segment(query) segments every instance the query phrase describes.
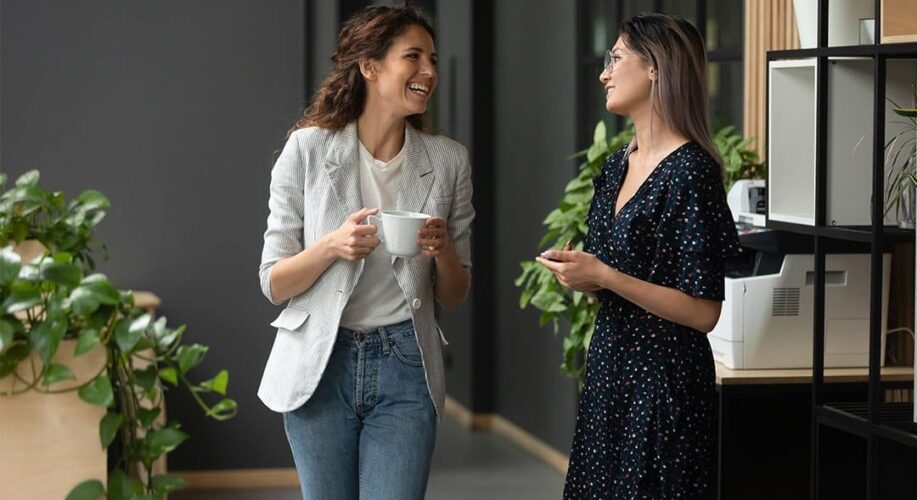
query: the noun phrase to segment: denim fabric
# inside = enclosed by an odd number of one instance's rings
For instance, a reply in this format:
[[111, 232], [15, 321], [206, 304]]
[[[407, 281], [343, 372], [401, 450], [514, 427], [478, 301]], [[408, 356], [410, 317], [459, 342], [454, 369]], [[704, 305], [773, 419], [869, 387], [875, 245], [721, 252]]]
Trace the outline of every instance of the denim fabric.
[[303, 406], [284, 414], [284, 424], [295, 462], [305, 500], [408, 500], [424, 498], [436, 432], [436, 414], [425, 379], [423, 363], [412, 323], [406, 322], [362, 332], [340, 328], [329, 362], [315, 393]]

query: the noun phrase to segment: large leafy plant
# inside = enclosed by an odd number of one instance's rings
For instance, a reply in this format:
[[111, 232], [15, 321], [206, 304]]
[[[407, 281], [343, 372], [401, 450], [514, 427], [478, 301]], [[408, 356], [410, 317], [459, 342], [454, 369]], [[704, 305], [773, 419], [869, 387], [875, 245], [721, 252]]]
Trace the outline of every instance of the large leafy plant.
[[724, 186], [727, 192], [738, 179], [765, 179], [765, 164], [760, 161], [757, 152], [749, 148], [752, 138], [747, 138], [736, 132], [735, 127], [731, 125], [727, 125], [717, 131], [713, 137], [714, 145], [723, 160]]
[[917, 84], [912, 84], [914, 95], [914, 100], [911, 108], [906, 108], [889, 99], [893, 107], [893, 112], [902, 117], [903, 121], [892, 123], [903, 126], [886, 144], [885, 148], [886, 178], [886, 197], [885, 216], [894, 208], [899, 217], [910, 218], [900, 221], [906, 224], [914, 224], [914, 197], [908, 197], [905, 193], [913, 193], [917, 182], [917, 108]]
[[[153, 475], [153, 462], [188, 439], [177, 421], [167, 422], [160, 416], [164, 392], [171, 386], [185, 386], [207, 416], [222, 421], [236, 414], [236, 402], [226, 397], [228, 374], [225, 369], [204, 382], [193, 382], [188, 373], [202, 361], [209, 347], [198, 344], [186, 345], [181, 341], [185, 327], [170, 328], [164, 316], [155, 321], [135, 305], [132, 293], [119, 291], [104, 275], [94, 272], [93, 250], [105, 247], [95, 238], [94, 230], [111, 206], [106, 197], [97, 191], [85, 191], [69, 203], [62, 193], [46, 191], [38, 185], [39, 173], [33, 170], [19, 177], [10, 189], [6, 189], [6, 176], [0, 173], [0, 380], [5, 381], [0, 397], [14, 397], [29, 390], [51, 394], [74, 390], [85, 403], [107, 409], [98, 426], [101, 446], [109, 450], [111, 468], [106, 485], [94, 479], [79, 484], [69, 493], [67, 500], [98, 499], [158, 499], [185, 486], [182, 478], [168, 474]], [[55, 356], [63, 346], [73, 349], [77, 357], [99, 348], [105, 351], [105, 364], [91, 379], [67, 389], [59, 389], [60, 382], [76, 379], [72, 371]], [[27, 263], [12, 248], [26, 240], [38, 240], [47, 251]]]
[[[548, 270], [533, 260], [521, 262], [522, 273], [515, 281], [516, 286], [521, 288], [520, 308], [531, 306], [541, 311], [539, 322], [540, 327], [552, 322], [555, 335], [559, 332], [561, 319], [571, 326], [563, 342], [563, 360], [560, 368], [562, 372], [582, 382], [585, 374], [584, 360], [593, 332], [594, 321], [600, 305], [587, 295], [562, 287]], [[547, 231], [539, 244], [539, 249], [551, 248], [560, 250], [569, 240], [576, 250], [582, 250], [588, 229], [585, 221], [594, 193], [593, 178], [599, 174], [608, 155], [629, 143], [633, 137], [634, 129], [630, 126], [609, 138], [604, 123], [599, 121], [594, 131], [593, 144], [586, 150], [574, 155], [584, 159], [575, 178], [568, 183], [558, 207], [549, 213], [544, 221]], [[764, 168], [756, 153], [748, 147], [751, 141], [736, 133], [733, 126], [725, 126], [714, 135], [715, 146], [724, 160], [724, 181], [728, 187], [741, 178], [764, 178]]]

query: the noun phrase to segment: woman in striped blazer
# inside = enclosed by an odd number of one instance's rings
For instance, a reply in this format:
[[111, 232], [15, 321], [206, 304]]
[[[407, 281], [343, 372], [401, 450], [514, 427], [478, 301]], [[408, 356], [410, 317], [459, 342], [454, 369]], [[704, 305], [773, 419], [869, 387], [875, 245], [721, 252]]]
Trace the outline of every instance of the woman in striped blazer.
[[[472, 219], [470, 169], [466, 149], [455, 141], [426, 133], [427, 104], [437, 84], [434, 32], [426, 18], [413, 7], [367, 7], [344, 24], [333, 59], [335, 66], [291, 134], [272, 171], [268, 216], [260, 272], [262, 292], [274, 304], [288, 303], [273, 324], [278, 331], [259, 389], [259, 396], [270, 409], [281, 412], [305, 499], [423, 499], [439, 416], [444, 403], [443, 338], [434, 318], [434, 300], [449, 309], [463, 302], [470, 285], [470, 227]], [[432, 215], [417, 233], [420, 256], [406, 258], [389, 255], [366, 217], [382, 210], [414, 211]]]

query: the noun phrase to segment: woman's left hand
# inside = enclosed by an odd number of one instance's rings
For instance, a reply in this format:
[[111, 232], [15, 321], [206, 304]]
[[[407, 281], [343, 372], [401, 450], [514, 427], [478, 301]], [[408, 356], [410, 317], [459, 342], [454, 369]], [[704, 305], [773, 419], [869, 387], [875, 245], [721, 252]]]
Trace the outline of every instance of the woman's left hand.
[[420, 247], [422, 255], [433, 257], [440, 257], [452, 251], [452, 242], [447, 229], [446, 221], [440, 217], [430, 217], [426, 222], [424, 226], [418, 232], [418, 237], [417, 242]]
[[593, 292], [604, 288], [600, 283], [600, 279], [607, 266], [591, 254], [579, 251], [569, 251], [549, 250], [536, 257], [536, 261], [552, 272], [563, 286], [582, 292]]

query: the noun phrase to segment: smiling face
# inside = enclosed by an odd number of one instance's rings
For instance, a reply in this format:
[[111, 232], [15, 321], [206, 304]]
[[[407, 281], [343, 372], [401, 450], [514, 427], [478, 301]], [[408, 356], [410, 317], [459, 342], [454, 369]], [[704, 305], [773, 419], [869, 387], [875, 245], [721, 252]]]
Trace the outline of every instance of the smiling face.
[[373, 60], [361, 62], [361, 72], [367, 83], [367, 106], [378, 106], [391, 113], [403, 117], [425, 113], [428, 102], [437, 85], [437, 57], [433, 40], [429, 33], [422, 26], [412, 25], [393, 41], [382, 60]]
[[611, 50], [611, 65], [604, 69], [599, 78], [606, 91], [606, 110], [621, 115], [630, 115], [637, 109], [643, 106], [648, 106], [653, 82], [656, 77], [655, 70], [639, 54], [635, 53], [628, 48], [620, 36]]

